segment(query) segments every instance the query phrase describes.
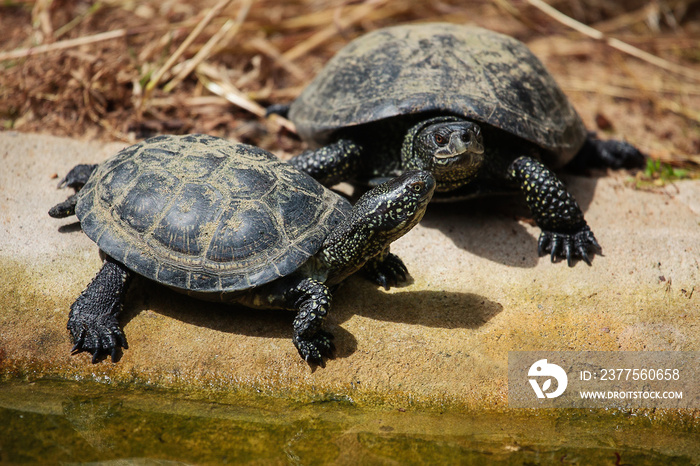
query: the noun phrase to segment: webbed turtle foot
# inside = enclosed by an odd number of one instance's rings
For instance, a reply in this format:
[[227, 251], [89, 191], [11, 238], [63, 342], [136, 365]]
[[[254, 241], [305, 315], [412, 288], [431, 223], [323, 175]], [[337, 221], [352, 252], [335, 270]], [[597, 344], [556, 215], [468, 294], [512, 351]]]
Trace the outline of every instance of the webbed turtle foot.
[[575, 233], [565, 233], [546, 231], [542, 231], [538, 243], [538, 254], [542, 256], [549, 253], [553, 262], [558, 258], [566, 258], [569, 267], [573, 266], [574, 258], [579, 258], [591, 266], [589, 251], [599, 254], [602, 254], [602, 249], [589, 227], [586, 225]]
[[74, 344], [71, 350], [71, 354], [75, 354], [86, 351], [92, 354], [92, 364], [99, 362], [103, 356], [110, 356], [113, 362], [117, 361], [119, 357], [120, 348], [128, 349], [128, 345], [124, 334], [120, 328], [116, 318], [112, 316], [101, 316], [97, 319], [76, 319], [71, 316], [67, 326], [71, 335], [71, 339]]
[[79, 164], [72, 168], [64, 178], [58, 183], [58, 188], [63, 188], [67, 187], [75, 189], [77, 191], [84, 186], [87, 182], [90, 176], [96, 168], [98, 164]]
[[308, 363], [325, 367], [324, 357], [332, 359], [335, 347], [332, 341], [334, 337], [331, 333], [321, 330], [319, 330], [313, 337], [306, 339], [298, 335], [294, 336], [293, 341], [301, 357]]
[[368, 279], [388, 290], [391, 286], [395, 286], [399, 283], [405, 281], [408, 274], [408, 270], [402, 260], [395, 254], [389, 253], [381, 260], [370, 261], [364, 266], [363, 270]]

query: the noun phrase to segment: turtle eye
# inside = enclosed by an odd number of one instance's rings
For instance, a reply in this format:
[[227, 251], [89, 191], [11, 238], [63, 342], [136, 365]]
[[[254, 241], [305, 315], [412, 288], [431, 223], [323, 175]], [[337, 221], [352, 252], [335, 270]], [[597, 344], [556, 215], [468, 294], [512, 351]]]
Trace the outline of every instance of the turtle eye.
[[425, 183], [421, 181], [417, 181], [419, 182], [415, 182], [410, 185], [410, 189], [415, 193], [419, 193], [424, 189], [425, 185]]
[[441, 146], [445, 145], [447, 142], [447, 140], [443, 135], [439, 134], [434, 134], [434, 139], [435, 143]]

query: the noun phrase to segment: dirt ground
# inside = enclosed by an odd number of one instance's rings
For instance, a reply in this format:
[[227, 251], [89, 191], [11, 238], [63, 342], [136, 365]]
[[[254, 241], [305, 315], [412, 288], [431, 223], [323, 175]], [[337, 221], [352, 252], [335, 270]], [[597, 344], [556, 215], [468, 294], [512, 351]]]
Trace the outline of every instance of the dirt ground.
[[[420, 21], [444, 21], [473, 24], [506, 33], [526, 42], [548, 67], [581, 114], [588, 127], [608, 137], [624, 138], [670, 166], [690, 168], [689, 175], [684, 171], [672, 174], [696, 177], [700, 154], [700, 2], [688, 0], [645, 1], [557, 0], [548, 2], [556, 11], [549, 14], [541, 0], [455, 0], [396, 2], [388, 0], [350, 1], [299, 0], [285, 3], [268, 0], [177, 1], [167, 0], [142, 1], [128, 0], [84, 1], [50, 0], [9, 0], [0, 7], [0, 120], [1, 128], [89, 139], [134, 142], [156, 134], [203, 132], [256, 144], [285, 157], [303, 147], [288, 126], [262, 118], [263, 106], [292, 100], [339, 48], [362, 33], [388, 25]], [[587, 26], [599, 32], [598, 40], [576, 30]], [[228, 99], [211, 92], [215, 85], [228, 93]], [[647, 175], [659, 178], [663, 170], [650, 170]]]

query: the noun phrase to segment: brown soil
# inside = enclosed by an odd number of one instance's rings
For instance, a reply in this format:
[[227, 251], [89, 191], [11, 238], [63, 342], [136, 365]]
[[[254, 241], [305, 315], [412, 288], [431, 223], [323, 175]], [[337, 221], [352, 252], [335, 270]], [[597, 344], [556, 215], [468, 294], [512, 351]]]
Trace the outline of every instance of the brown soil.
[[[363, 32], [393, 24], [416, 21], [443, 21], [470, 23], [512, 35], [526, 42], [552, 72], [591, 129], [632, 142], [653, 157], [674, 165], [697, 166], [700, 156], [700, 2], [687, 0], [606, 2], [602, 0], [555, 0], [548, 2], [562, 14], [563, 20], [546, 15], [533, 1], [505, 0], [436, 0], [409, 2], [374, 0], [365, 2], [297, 0], [293, 2], [257, 1], [150, 1], [115, 0], [100, 2], [54, 0], [14, 0], [0, 6], [0, 122], [5, 129], [93, 139], [133, 142], [155, 134], [202, 132], [254, 143], [284, 156], [303, 147], [291, 132], [260, 116], [262, 106], [292, 100], [338, 49]], [[589, 38], [561, 22], [568, 19], [578, 21], [651, 55], [649, 60], [633, 57], [601, 40]], [[238, 103], [232, 103], [206, 89], [210, 81], [238, 91]], [[201, 31], [172, 63], [166, 62], [199, 26]], [[199, 52], [203, 59], [192, 71], [181, 71]], [[99, 34], [117, 30], [114, 38], [102, 40]], [[183, 76], [173, 85], [167, 84], [180, 72]], [[162, 72], [157, 82], [148, 82]]]

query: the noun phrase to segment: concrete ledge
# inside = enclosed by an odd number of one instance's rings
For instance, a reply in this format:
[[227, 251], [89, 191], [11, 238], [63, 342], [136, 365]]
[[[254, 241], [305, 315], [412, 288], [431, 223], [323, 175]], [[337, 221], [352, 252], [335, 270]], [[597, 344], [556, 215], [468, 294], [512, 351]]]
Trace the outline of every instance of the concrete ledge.
[[102, 161], [125, 145], [89, 143], [47, 136], [6, 132], [0, 134], [0, 224], [4, 241], [0, 242], [0, 275], [2, 294], [0, 321], [0, 374], [4, 376], [86, 378], [107, 381], [148, 383], [194, 389], [227, 388], [319, 396], [347, 396], [357, 401], [452, 403], [469, 408], [505, 409], [507, 402], [507, 354], [514, 350], [700, 350], [700, 264], [700, 181], [680, 182], [654, 192], [635, 191], [626, 185], [624, 173], [600, 178], [566, 177], [566, 182], [583, 207], [588, 221], [606, 254], [595, 258], [592, 268], [581, 262], [572, 268], [536, 256], [537, 229], [519, 218], [528, 214], [520, 204], [508, 198], [459, 204], [432, 205], [422, 224], [397, 243], [393, 249], [408, 265], [412, 281], [387, 293], [357, 277], [350, 280], [336, 293], [327, 329], [336, 335], [337, 357], [313, 372], [299, 357], [291, 342], [291, 314], [254, 311], [196, 301], [143, 280], [135, 280], [125, 305], [124, 326], [130, 347], [116, 365], [107, 360], [93, 366], [87, 353], [71, 357], [66, 322], [69, 306], [101, 266], [97, 248], [71, 220], [57, 221], [47, 216], [48, 209], [69, 194], [56, 189], [57, 180], [77, 163]]

